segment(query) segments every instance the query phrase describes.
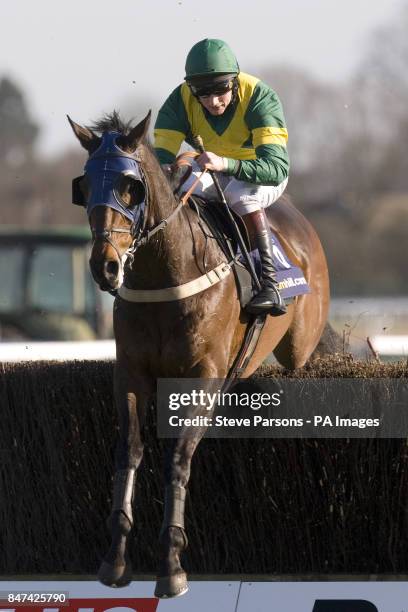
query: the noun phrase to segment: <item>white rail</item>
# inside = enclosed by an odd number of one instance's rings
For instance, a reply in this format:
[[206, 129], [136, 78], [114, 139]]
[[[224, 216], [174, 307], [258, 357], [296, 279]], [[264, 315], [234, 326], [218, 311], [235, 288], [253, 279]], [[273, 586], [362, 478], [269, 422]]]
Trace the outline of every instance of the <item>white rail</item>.
[[0, 362], [41, 361], [62, 361], [85, 360], [112, 360], [116, 358], [115, 343], [113, 340], [99, 340], [95, 341], [81, 341], [71, 342], [67, 341], [51, 342], [0, 342]]
[[404, 357], [408, 356], [408, 335], [375, 335], [370, 338], [374, 348], [380, 355], [389, 356], [399, 356]]
[[[101, 360], [114, 360], [116, 356], [114, 340], [96, 340], [98, 341], [56, 342], [0, 342], [0, 362], [45, 361]], [[376, 335], [370, 337], [371, 343], [380, 356], [393, 356], [408, 357], [408, 335]]]

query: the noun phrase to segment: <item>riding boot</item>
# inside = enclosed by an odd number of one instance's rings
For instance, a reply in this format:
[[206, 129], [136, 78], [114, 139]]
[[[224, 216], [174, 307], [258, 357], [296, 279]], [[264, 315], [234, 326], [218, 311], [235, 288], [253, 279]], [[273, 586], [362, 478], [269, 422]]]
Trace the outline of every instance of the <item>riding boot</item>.
[[269, 313], [273, 316], [280, 316], [287, 312], [285, 304], [279, 292], [272, 252], [267, 221], [263, 209], [244, 215], [242, 218], [247, 228], [252, 245], [258, 249], [261, 261], [261, 289], [246, 306], [245, 310], [250, 313], [257, 314]]

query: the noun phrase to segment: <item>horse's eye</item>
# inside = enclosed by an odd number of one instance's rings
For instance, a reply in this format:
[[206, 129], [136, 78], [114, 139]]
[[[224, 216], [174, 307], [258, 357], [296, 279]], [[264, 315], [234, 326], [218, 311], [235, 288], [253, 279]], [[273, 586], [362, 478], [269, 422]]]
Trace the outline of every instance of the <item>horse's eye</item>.
[[119, 179], [115, 190], [117, 195], [126, 208], [131, 208], [142, 203], [145, 197], [145, 189], [142, 181], [128, 175], [122, 175]]

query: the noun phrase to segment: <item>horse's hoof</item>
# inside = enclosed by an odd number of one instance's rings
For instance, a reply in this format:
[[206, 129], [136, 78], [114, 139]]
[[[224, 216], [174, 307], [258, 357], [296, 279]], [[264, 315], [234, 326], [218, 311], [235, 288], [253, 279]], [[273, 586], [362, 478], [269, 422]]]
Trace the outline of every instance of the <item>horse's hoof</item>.
[[113, 565], [103, 560], [98, 573], [98, 580], [106, 586], [114, 588], [127, 586], [132, 581], [132, 571], [129, 563]]
[[170, 576], [158, 577], [154, 594], [156, 597], [165, 599], [170, 598], [178, 597], [184, 594], [188, 591], [188, 587], [187, 576], [185, 572], [183, 572]]

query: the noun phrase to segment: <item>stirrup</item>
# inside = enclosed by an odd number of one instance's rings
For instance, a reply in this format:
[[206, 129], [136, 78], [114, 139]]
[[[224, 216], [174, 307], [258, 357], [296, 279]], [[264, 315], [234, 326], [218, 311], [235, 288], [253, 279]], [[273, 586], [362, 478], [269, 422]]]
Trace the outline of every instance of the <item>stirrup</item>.
[[246, 311], [252, 314], [262, 314], [267, 313], [273, 316], [280, 316], [287, 313], [287, 308], [278, 290], [272, 286], [264, 286], [257, 295], [255, 295], [245, 308]]

